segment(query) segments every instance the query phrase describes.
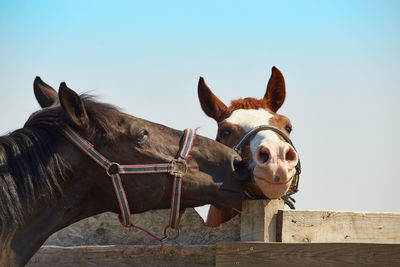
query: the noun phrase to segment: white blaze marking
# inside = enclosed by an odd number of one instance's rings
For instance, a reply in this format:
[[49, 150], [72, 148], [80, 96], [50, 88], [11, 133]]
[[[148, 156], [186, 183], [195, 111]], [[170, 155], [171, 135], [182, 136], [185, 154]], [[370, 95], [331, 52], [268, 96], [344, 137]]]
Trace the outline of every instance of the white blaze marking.
[[[240, 109], [232, 112], [231, 116], [225, 120], [228, 122], [240, 126], [247, 132], [256, 127], [262, 125], [270, 125], [270, 119], [274, 117], [274, 115], [268, 111], [264, 109], [257, 109], [259, 110], [251, 109]], [[282, 142], [278, 137], [276, 133], [270, 130], [260, 131], [251, 139], [250, 143], [250, 147], [253, 157], [256, 150], [261, 144], [266, 145], [269, 143]]]

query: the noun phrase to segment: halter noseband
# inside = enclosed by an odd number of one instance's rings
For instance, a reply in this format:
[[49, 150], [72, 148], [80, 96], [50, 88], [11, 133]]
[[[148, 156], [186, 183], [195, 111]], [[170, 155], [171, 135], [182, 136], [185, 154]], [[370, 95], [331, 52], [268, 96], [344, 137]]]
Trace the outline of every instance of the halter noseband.
[[[235, 145], [233, 149], [239, 154], [241, 154], [241, 150], [245, 143], [246, 143], [255, 135], [260, 131], [265, 130], [271, 130], [277, 133], [288, 143], [293, 147], [296, 152], [297, 151], [292, 142], [286, 133], [275, 127], [267, 125], [263, 125], [255, 127], [245, 134], [241, 140]], [[296, 166], [295, 165], [296, 172], [292, 178], [294, 178], [290, 186], [289, 191], [285, 195], [281, 197], [284, 201], [291, 209], [295, 209], [294, 202], [296, 201], [290, 196], [298, 192], [299, 177], [301, 172], [301, 167], [300, 158], [298, 158], [298, 162]], [[250, 192], [247, 190], [244, 192], [251, 198], [256, 199], [256, 197]]]
[[[115, 162], [110, 161], [95, 149], [92, 144], [87, 141], [70, 128], [66, 127], [62, 131], [64, 135], [101, 166], [105, 169], [106, 174], [111, 178], [120, 208], [121, 213], [119, 216], [119, 220], [124, 227], [138, 229], [146, 233], [160, 242], [167, 238], [171, 239], [175, 239], [179, 236], [180, 204], [182, 179], [187, 170], [186, 160], [190, 152], [195, 136], [195, 130], [187, 129], [184, 130], [183, 141], [178, 153], [177, 157], [168, 163], [154, 164], [130, 165], [121, 165]], [[134, 226], [126, 195], [121, 180], [120, 174], [144, 174], [147, 173], [168, 173], [174, 177], [171, 201], [171, 209], [169, 223], [164, 230], [164, 237], [161, 238], [138, 226]], [[167, 229], [173, 229], [177, 231], [175, 235], [171, 238], [167, 233]]]

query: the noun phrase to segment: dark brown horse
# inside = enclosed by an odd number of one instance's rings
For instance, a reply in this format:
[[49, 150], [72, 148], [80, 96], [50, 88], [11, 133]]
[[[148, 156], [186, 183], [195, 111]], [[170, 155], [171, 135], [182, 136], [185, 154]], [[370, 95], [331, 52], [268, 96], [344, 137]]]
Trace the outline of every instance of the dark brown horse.
[[[257, 132], [252, 138], [242, 149], [242, 156], [247, 162], [253, 174], [253, 181], [249, 185], [249, 189], [254, 197], [261, 198], [265, 195], [271, 199], [283, 197], [291, 186], [298, 165], [298, 156], [293, 146], [288, 143], [281, 135], [289, 136], [292, 129], [291, 121], [286, 117], [277, 113], [278, 110], [284, 102], [286, 94], [285, 89], [285, 84], [283, 76], [277, 68], [273, 66], [271, 76], [268, 83], [266, 93], [262, 99], [248, 98], [233, 100], [229, 107], [219, 100], [212, 92], [201, 77], [198, 86], [198, 94], [201, 106], [204, 112], [218, 123], [218, 130], [216, 140], [230, 147], [234, 147], [241, 139], [245, 134], [253, 129], [263, 125], [271, 126], [277, 130], [266, 130]], [[216, 227], [229, 220], [237, 214], [237, 210], [241, 210], [241, 205], [237, 205], [236, 209], [226, 210], [221, 210], [211, 205], [206, 224], [212, 227]], [[283, 132], [283, 134], [277, 134], [277, 131]]]
[[[99, 103], [86, 95], [79, 96], [62, 82], [58, 93], [37, 77], [34, 83], [35, 95], [42, 109], [32, 114], [22, 128], [0, 138], [0, 266], [23, 266], [51, 234], [81, 219], [107, 211], [119, 213], [120, 209], [110, 178], [103, 169], [62, 134], [62, 129], [69, 127], [73, 129], [89, 142], [102, 154], [110, 160], [123, 164], [141, 164], [170, 162], [177, 154], [182, 136], [182, 132], [123, 113], [111, 105]], [[249, 173], [243, 170], [241, 158], [231, 149], [205, 137], [197, 136], [194, 141], [189, 159], [187, 161], [188, 170], [183, 178], [181, 202], [181, 209], [210, 203], [220, 208], [231, 208], [241, 202], [243, 191], [248, 181]], [[121, 176], [132, 214], [149, 210], [169, 208], [172, 188], [172, 176], [168, 174], [128, 174]]]

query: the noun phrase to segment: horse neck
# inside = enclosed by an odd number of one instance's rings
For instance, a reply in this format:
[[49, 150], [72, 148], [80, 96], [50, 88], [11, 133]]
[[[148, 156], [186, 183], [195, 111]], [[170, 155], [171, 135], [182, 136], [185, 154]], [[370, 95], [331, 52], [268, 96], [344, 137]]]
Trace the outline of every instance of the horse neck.
[[[89, 191], [94, 189], [90, 179], [80, 179], [79, 175], [86, 166], [84, 161], [79, 160], [79, 168], [76, 166], [76, 171], [71, 174], [61, 174], [64, 179], [62, 186], [61, 192], [54, 197], [51, 201], [41, 200], [47, 197], [38, 192], [35, 198], [39, 200], [31, 203], [23, 203], [23, 215], [19, 223], [14, 222], [15, 218], [4, 216], [1, 218], [0, 241], [0, 266], [23, 266], [40, 247], [51, 234], [73, 223], [82, 219], [102, 212], [95, 203], [95, 193], [91, 199]], [[0, 144], [0, 163], [7, 162], [7, 154], [5, 149]], [[77, 161], [70, 166], [78, 165]], [[13, 179], [16, 177], [7, 177]]]
[[[31, 208], [33, 211], [29, 217], [25, 219], [24, 223], [20, 226], [9, 230], [10, 235], [6, 239], [4, 243], [9, 247], [3, 248], [9, 251], [15, 264], [9, 264], [12, 266], [24, 265], [42, 245], [50, 235], [67, 226], [82, 219], [98, 214], [104, 211], [93, 208], [93, 200], [85, 199], [89, 189], [83, 191], [82, 189], [87, 188], [87, 184], [83, 181], [74, 184], [69, 188], [65, 190], [62, 197], [55, 199], [50, 209], [44, 205], [38, 204]], [[0, 258], [0, 266], [2, 262]]]

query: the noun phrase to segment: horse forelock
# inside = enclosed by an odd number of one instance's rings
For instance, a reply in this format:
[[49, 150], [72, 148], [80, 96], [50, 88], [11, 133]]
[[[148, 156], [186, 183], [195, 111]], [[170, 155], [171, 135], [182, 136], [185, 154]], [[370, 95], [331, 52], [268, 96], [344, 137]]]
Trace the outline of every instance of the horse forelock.
[[267, 103], [264, 99], [246, 98], [242, 98], [234, 100], [233, 101], [232, 99], [231, 104], [228, 108], [230, 114], [231, 113], [236, 110], [241, 109], [263, 109], [267, 110], [272, 113], [272, 112]]

